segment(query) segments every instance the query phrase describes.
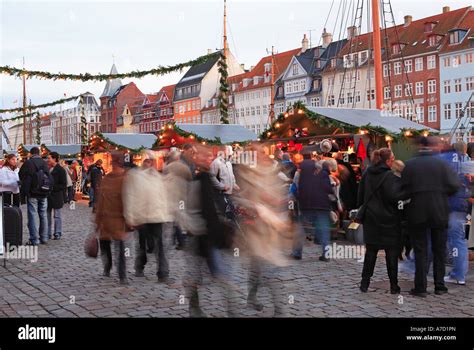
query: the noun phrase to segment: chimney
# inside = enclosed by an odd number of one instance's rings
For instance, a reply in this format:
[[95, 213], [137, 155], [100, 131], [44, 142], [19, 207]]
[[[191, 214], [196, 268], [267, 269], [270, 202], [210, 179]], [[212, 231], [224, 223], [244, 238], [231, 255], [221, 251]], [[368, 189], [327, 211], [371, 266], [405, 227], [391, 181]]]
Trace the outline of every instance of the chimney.
[[443, 13], [447, 13], [450, 12], [450, 7], [448, 6], [444, 6], [442, 10]]
[[250, 71], [253, 71], [255, 67], [256, 66], [251, 66], [250, 69]]
[[240, 64], [241, 69], [245, 71], [245, 64], [243, 63]]
[[212, 54], [212, 49], [207, 49], [207, 53], [208, 55]]
[[332, 34], [326, 31], [326, 28], [324, 28], [322, 36], [322, 46], [323, 48], [327, 48], [331, 43], [333, 38]]
[[411, 15], [408, 15], [404, 16], [404, 25], [405, 27], [410, 25], [412, 22], [413, 17]]
[[308, 51], [309, 45], [309, 41], [305, 33], [304, 36], [302, 40], [302, 46], [301, 53], [304, 53], [307, 49]]
[[348, 40], [352, 39], [358, 35], [357, 28], [356, 26], [351, 26], [347, 28], [347, 38]]

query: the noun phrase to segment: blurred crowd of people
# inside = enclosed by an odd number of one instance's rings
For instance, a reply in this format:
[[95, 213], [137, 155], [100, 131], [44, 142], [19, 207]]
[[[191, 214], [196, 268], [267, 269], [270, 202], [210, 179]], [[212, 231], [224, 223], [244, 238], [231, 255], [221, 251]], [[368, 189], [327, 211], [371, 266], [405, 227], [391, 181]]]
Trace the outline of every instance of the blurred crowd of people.
[[[144, 277], [149, 253], [156, 256], [156, 275], [159, 283], [172, 281], [174, 265], [168, 260], [172, 242], [184, 252], [186, 272], [183, 281], [191, 317], [204, 317], [199, 297], [204, 275], [209, 273], [214, 283], [223, 289], [230, 316], [238, 315], [237, 296], [238, 286], [231, 261], [236, 257], [248, 268], [247, 305], [260, 311], [264, 307], [257, 297], [260, 287], [265, 285], [270, 289], [275, 315], [283, 315], [288, 300], [282, 285], [276, 283], [276, 273], [292, 260], [302, 260], [306, 238], [318, 245], [319, 260], [327, 264], [331, 258], [329, 252], [331, 233], [342, 229], [344, 220], [352, 219], [362, 225], [366, 250], [359, 289], [368, 292], [379, 250], [384, 250], [391, 294], [401, 293], [398, 283], [398, 263], [405, 258], [414, 262], [414, 287], [409, 293], [422, 297], [427, 296], [427, 275], [432, 261], [435, 294], [447, 293], [446, 283], [465, 284], [468, 262], [465, 228], [467, 214], [471, 213], [470, 200], [471, 163], [466, 144], [459, 142], [449, 147], [433, 136], [419, 139], [419, 152], [405, 164], [396, 158], [390, 148], [373, 149], [369, 155], [370, 162], [363, 166], [353, 153], [319, 153], [310, 151], [292, 154], [279, 150], [272, 156], [263, 145], [253, 144], [245, 148], [244, 152], [254, 152], [256, 163], [249, 164], [233, 159], [238, 156], [230, 146], [209, 146], [197, 143], [169, 150], [163, 164], [157, 160], [155, 152], [145, 153], [140, 167], [125, 163], [125, 154], [112, 151], [110, 171], [106, 174], [100, 159], [86, 167], [81, 167], [77, 161], [67, 166], [54, 151], [50, 153], [46, 161], [42, 159], [38, 148], [31, 149], [31, 155], [19, 169], [16, 156], [9, 155], [0, 171], [0, 190], [9, 204], [19, 206], [23, 196], [28, 212], [29, 245], [44, 244], [49, 240], [62, 238], [62, 220], [61, 209], [65, 203], [73, 201], [76, 188], [89, 193], [89, 205], [95, 214], [95, 230], [98, 236], [104, 276], [110, 277], [113, 262], [117, 268], [121, 284], [128, 284], [126, 261], [126, 242], [136, 232], [134, 271], [136, 277]], [[453, 269], [446, 275], [446, 259], [452, 259]], [[313, 234], [308, 237], [303, 228], [309, 224]]]

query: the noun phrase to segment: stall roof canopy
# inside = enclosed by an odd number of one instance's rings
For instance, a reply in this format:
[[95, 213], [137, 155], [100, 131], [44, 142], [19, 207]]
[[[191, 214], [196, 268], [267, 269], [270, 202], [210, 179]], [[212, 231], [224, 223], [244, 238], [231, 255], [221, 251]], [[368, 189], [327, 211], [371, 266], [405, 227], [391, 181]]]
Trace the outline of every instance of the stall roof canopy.
[[[60, 155], [75, 155], [81, 153], [81, 145], [73, 144], [69, 144], [65, 145], [44, 145], [45, 148], [51, 152], [56, 152]], [[23, 145], [24, 150], [30, 151], [32, 147], [36, 147], [40, 148], [42, 146], [36, 145]]]
[[104, 133], [103, 137], [112, 142], [116, 144], [133, 150], [134, 149], [136, 150], [142, 148], [151, 149], [156, 140], [156, 136], [152, 134], [132, 134]]
[[185, 132], [191, 133], [205, 139], [212, 140], [219, 138], [222, 144], [236, 142], [257, 141], [257, 135], [251, 131], [240, 125], [236, 124], [183, 124], [177, 123], [176, 126]]
[[436, 130], [415, 122], [392, 115], [388, 111], [383, 113], [389, 114], [386, 116], [381, 116], [380, 110], [370, 109], [333, 108], [321, 107], [308, 107], [307, 108], [313, 112], [334, 120], [357, 127], [365, 126], [369, 124], [375, 127], [381, 127], [387, 130], [388, 132], [397, 134], [401, 132], [401, 129], [428, 130], [431, 132], [436, 132]]

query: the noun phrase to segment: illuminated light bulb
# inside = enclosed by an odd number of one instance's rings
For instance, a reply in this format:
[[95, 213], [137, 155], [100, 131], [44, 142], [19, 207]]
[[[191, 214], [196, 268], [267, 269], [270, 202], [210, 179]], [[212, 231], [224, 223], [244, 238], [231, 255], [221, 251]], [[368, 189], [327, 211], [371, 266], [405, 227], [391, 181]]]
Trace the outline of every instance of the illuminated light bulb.
[[203, 140], [202, 145], [206, 145], [206, 142], [204, 141]]
[[428, 132], [424, 131], [426, 132], [423, 132], [423, 136], [426, 137], [429, 135]]
[[287, 114], [286, 112], [284, 115], [285, 118], [288, 118], [289, 116], [288, 112]]
[[280, 126], [279, 122], [278, 124], [277, 122], [275, 125], [276, 128], [279, 128]]
[[413, 134], [409, 131], [407, 131], [403, 134], [405, 134], [406, 137], [407, 135], [407, 137], [412, 135]]
[[194, 139], [194, 136], [192, 135], [190, 135], [190, 139]]
[[299, 114], [304, 114], [304, 111], [301, 109], [300, 109], [296, 112]]
[[271, 136], [271, 132], [267, 132], [267, 135], [268, 137]]
[[261, 141], [261, 139], [259, 138], [257, 138], [257, 141]]
[[385, 141], [388, 142], [392, 141], [393, 139], [391, 136], [387, 135], [385, 137]]

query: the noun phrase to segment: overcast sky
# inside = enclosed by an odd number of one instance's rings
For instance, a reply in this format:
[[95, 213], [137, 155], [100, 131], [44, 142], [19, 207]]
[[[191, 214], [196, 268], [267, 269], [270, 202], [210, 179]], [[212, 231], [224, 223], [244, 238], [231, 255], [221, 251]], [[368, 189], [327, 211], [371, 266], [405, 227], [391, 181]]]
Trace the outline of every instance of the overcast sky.
[[[169, 65], [190, 60], [207, 52], [222, 47], [222, 22], [223, 0], [191, 1], [74, 1], [12, 1], [0, 0], [0, 64], [21, 67], [24, 55], [27, 69], [72, 73], [108, 73], [114, 59], [119, 72], [148, 69], [161, 65]], [[313, 45], [317, 45], [333, 0], [291, 1], [271, 1], [228, 0], [229, 34], [230, 48], [239, 61], [249, 67], [256, 64], [272, 45], [280, 52], [299, 47], [304, 33], [311, 31]], [[39, 104], [62, 98], [65, 92], [69, 97], [89, 90], [98, 97], [102, 91], [105, 83], [59, 82], [39, 80], [27, 80], [27, 93], [33, 104]], [[473, 0], [391, 0], [397, 24], [402, 23], [404, 15], [410, 14], [416, 19], [441, 12], [442, 6], [447, 4], [451, 9], [473, 5]], [[21, 100], [21, 81], [10, 77], [0, 76], [1, 108], [16, 107]], [[178, 81], [182, 73], [160, 77], [150, 77], [134, 81], [144, 93], [157, 92], [161, 87]], [[327, 26], [329, 30], [339, 37], [339, 29], [334, 31], [340, 0], [335, 0]]]

